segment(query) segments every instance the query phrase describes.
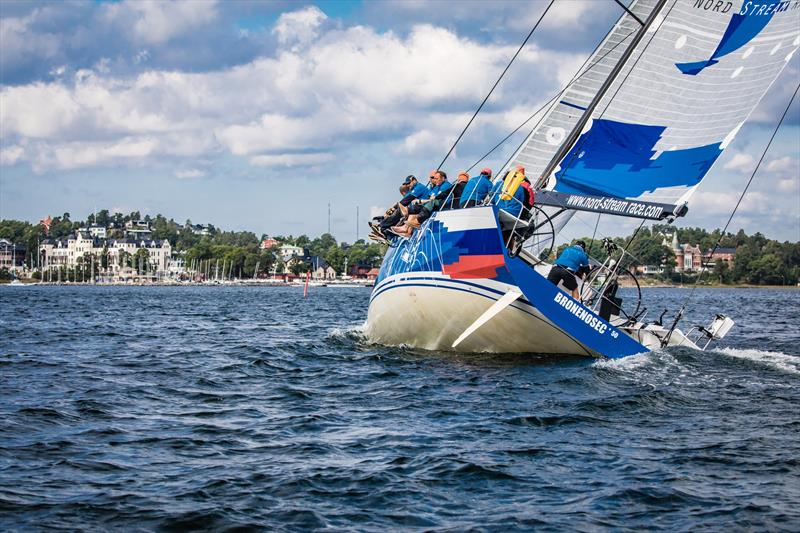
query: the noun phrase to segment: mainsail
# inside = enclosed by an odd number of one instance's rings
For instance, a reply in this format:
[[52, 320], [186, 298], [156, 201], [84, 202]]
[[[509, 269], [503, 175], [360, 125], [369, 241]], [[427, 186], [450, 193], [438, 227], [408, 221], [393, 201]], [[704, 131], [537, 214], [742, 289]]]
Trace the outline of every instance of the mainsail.
[[[552, 171], [546, 179], [546, 189], [575, 196], [656, 202], [663, 205], [684, 204], [726, 147], [730, 144], [751, 112], [800, 46], [800, 0], [730, 0], [667, 0], [660, 8], [655, 21], [604, 92], [593, 102], [595, 107], [574, 143], [561, 158], [551, 162]], [[585, 108], [585, 101], [576, 102], [574, 92], [568, 91], [560, 104]], [[534, 148], [537, 139], [547, 135], [549, 130], [534, 132], [529, 143]], [[612, 34], [627, 23], [638, 24], [628, 15], [624, 15]], [[518, 155], [519, 163], [525, 164], [527, 146]], [[631, 9], [642, 10], [645, 3], [639, 0]], [[554, 127], [545, 120], [540, 129]]]

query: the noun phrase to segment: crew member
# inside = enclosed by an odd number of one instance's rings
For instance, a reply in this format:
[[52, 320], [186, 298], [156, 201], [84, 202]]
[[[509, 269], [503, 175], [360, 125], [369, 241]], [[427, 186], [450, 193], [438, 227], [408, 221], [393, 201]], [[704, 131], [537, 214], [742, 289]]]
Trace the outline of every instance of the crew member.
[[460, 204], [461, 208], [472, 207], [484, 201], [492, 186], [491, 180], [492, 170], [488, 168], [483, 168], [479, 175], [472, 178], [467, 182], [461, 195]]
[[580, 297], [578, 289], [578, 276], [582, 277], [583, 274], [589, 266], [589, 258], [585, 251], [586, 246], [584, 242], [579, 240], [575, 244], [564, 249], [557, 259], [554, 265], [551, 269], [547, 279], [557, 286], [561, 282], [570, 291], [573, 298], [579, 301]]
[[400, 206], [406, 207], [412, 204], [413, 201], [419, 199], [428, 199], [431, 195], [431, 191], [426, 186], [419, 183], [415, 176], [408, 175], [402, 185], [409, 187], [408, 191], [396, 206], [393, 212], [385, 217], [377, 228], [381, 234], [385, 234], [388, 229], [398, 224], [403, 216]]

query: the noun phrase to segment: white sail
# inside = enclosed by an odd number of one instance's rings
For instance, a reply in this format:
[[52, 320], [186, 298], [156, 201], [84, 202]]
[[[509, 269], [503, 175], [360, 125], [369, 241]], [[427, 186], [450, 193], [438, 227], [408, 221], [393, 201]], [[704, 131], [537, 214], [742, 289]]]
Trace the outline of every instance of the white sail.
[[550, 176], [547, 188], [560, 192], [641, 200], [671, 204], [684, 203], [735, 136], [751, 112], [800, 46], [800, 0], [724, 0], [670, 0], [664, 5], [656, 20], [598, 104], [578, 139]]
[[[525, 167], [527, 176], [535, 178], [542, 174], [570, 132], [581, 117], [631, 43], [642, 24], [627, 13], [623, 13], [619, 20], [591, 56], [584, 67], [567, 87], [519, 149], [510, 162], [511, 166], [521, 165]], [[657, 4], [657, 0], [638, 0], [629, 8], [639, 20], [645, 20], [651, 13]]]

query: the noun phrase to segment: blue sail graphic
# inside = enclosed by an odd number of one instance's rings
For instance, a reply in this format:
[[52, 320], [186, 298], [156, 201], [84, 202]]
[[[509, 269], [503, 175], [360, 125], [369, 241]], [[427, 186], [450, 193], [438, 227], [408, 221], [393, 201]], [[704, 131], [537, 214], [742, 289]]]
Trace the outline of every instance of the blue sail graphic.
[[663, 152], [656, 157], [655, 147], [666, 128], [662, 126], [633, 124], [604, 119], [594, 119], [591, 129], [582, 135], [561, 163], [563, 168], [556, 173], [557, 182], [555, 190], [559, 192], [628, 198], [636, 198], [647, 192], [652, 192], [657, 189], [679, 186], [691, 187], [699, 183], [723, 151], [719, 142], [703, 146]]
[[745, 45], [758, 35], [768, 24], [781, 1], [782, 0], [772, 0], [759, 5], [759, 10], [753, 9], [743, 14], [737, 13], [733, 15], [719, 44], [708, 60], [676, 64], [677, 68], [684, 74], [691, 75], [696, 75], [706, 68], [719, 62], [720, 58], [733, 52]]

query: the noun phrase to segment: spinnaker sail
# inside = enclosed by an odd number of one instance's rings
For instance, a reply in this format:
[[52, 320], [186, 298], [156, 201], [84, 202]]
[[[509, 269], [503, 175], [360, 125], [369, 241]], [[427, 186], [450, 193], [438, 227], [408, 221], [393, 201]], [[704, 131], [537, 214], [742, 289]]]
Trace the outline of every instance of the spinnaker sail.
[[727, 146], [800, 45], [800, 1], [766, 0], [758, 3], [750, 1], [670, 0], [661, 7], [658, 17], [609, 88], [600, 99], [577, 139], [547, 179], [547, 189], [564, 193], [673, 204], [685, 203]]
[[527, 176], [540, 176], [544, 171], [601, 88], [606, 83], [616, 64], [621, 60], [642, 25], [637, 19], [644, 20], [648, 18], [660, 0], [638, 0], [629, 8], [635, 17], [628, 14], [624, 14], [593, 53], [587, 62], [586, 66], [564, 90], [561, 96], [549, 109], [543, 118], [510, 161], [511, 167], [519, 165], [525, 167]]

